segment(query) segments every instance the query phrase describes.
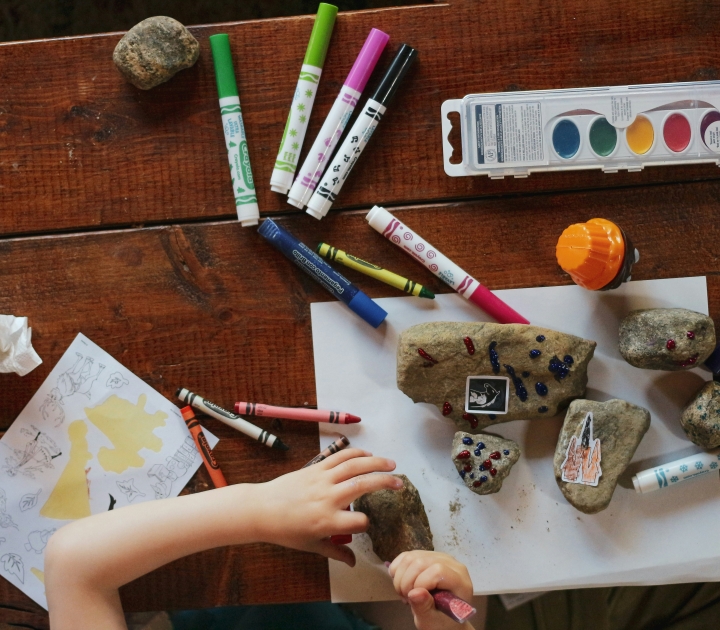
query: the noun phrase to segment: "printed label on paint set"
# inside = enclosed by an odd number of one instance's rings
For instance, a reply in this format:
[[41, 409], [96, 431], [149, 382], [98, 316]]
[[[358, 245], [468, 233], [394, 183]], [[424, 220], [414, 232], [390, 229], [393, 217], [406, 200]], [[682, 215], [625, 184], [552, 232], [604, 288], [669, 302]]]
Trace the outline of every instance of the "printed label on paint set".
[[[447, 101], [442, 105], [443, 147], [445, 171], [449, 176], [486, 175], [497, 179], [508, 175], [523, 177], [532, 172], [561, 170], [598, 169], [608, 172], [641, 170], [646, 166], [704, 162], [720, 164], [720, 81], [469, 95], [462, 99]], [[462, 163], [452, 165], [453, 148], [448, 139], [452, 125], [448, 117], [450, 111], [461, 114]]]

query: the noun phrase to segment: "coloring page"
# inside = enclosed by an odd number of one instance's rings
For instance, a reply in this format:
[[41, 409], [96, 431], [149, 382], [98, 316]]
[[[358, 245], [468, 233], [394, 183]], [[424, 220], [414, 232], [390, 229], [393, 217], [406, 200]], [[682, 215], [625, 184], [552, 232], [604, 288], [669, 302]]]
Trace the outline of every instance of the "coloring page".
[[[177, 406], [146, 384], [86, 337], [79, 334], [39, 389], [0, 441], [0, 575], [15, 585], [40, 605], [47, 608], [44, 586], [44, 550], [50, 536], [70, 521], [101, 512], [147, 501], [177, 496], [202, 462]], [[204, 430], [211, 447], [216, 446], [217, 438]]]

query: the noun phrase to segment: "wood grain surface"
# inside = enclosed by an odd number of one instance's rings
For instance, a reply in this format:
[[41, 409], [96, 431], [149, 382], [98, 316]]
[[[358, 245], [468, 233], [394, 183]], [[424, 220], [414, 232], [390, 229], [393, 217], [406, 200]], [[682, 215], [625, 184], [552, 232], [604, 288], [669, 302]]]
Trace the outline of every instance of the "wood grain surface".
[[[261, 208], [311, 246], [323, 240], [418, 281], [441, 294], [449, 289], [367, 226], [363, 215], [373, 203], [386, 203], [406, 223], [492, 289], [568, 284], [553, 258], [556, 239], [566, 225], [598, 216], [618, 222], [642, 253], [633, 279], [707, 275], [711, 313], [720, 325], [718, 170], [713, 166], [654, 168], [641, 173], [534, 174], [526, 180], [446, 177], [441, 166], [440, 103], [473, 92], [716, 78], [718, 5], [707, 2], [667, 3], [660, 0], [577, 2], [477, 2], [454, 0], [451, 4], [340, 14], [308, 137], [309, 145], [371, 25], [391, 33], [391, 54], [403, 40], [420, 49], [420, 62], [338, 200], [342, 209], [318, 223], [269, 192], [269, 178], [312, 20], [308, 17], [193, 28], [202, 50], [199, 63], [153, 91], [141, 92], [121, 80], [109, 59], [120, 34], [0, 45], [0, 312], [28, 316], [43, 365], [25, 377], [0, 374], [0, 430], [8, 428], [78, 332], [82, 332], [169, 399], [181, 385], [229, 407], [238, 398], [288, 405], [315, 405], [310, 303], [333, 299], [250, 229], [240, 228], [234, 217], [207, 34], [230, 32]], [[322, 558], [267, 545], [221, 549], [185, 558], [123, 588], [123, 602], [128, 611], [329, 599], [327, 564]], [[287, 454], [264, 448], [210, 418], [205, 424], [221, 438], [216, 454], [229, 483], [262, 482], [300, 467], [318, 451], [317, 428], [306, 423], [257, 420], [292, 446]], [[0, 621], [32, 628], [47, 628], [46, 613], [6, 581], [0, 579]], [[347, 276], [372, 297], [401, 295], [389, 287], [347, 269]], [[185, 491], [207, 490], [210, 481], [202, 468]]]

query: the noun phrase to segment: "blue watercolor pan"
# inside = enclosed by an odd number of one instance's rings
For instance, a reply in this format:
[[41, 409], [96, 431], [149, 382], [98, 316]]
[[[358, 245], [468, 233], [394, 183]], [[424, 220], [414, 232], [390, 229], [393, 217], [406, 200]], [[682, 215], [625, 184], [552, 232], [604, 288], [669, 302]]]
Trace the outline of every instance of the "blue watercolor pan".
[[577, 126], [572, 120], [566, 119], [561, 119], [554, 127], [552, 135], [552, 141], [555, 152], [562, 158], [567, 159], [571, 159], [577, 154], [580, 147], [581, 139], [579, 130]]

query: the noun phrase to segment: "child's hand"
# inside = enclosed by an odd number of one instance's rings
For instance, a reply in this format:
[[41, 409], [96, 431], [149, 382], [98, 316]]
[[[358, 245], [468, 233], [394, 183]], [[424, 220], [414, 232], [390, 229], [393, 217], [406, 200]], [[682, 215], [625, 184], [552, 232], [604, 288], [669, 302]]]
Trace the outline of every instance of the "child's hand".
[[345, 511], [352, 502], [364, 494], [384, 489], [401, 489], [402, 481], [394, 476], [386, 474], [371, 474], [389, 472], [395, 469], [395, 462], [356, 448], [347, 448], [312, 466], [284, 475], [269, 482], [253, 486], [254, 507], [257, 513], [254, 526], [258, 540], [320, 554], [355, 566], [354, 553], [346, 546], [332, 544], [329, 540], [330, 535], [362, 533], [366, 531], [369, 521], [365, 513]]
[[389, 572], [395, 589], [400, 596], [409, 603], [412, 609], [415, 624], [418, 630], [457, 630], [460, 626], [435, 608], [434, 601], [429, 591], [436, 588], [450, 591], [468, 602], [473, 596], [472, 582], [465, 566], [447, 554], [427, 551], [412, 551], [402, 553], [396, 557], [389, 567]]

